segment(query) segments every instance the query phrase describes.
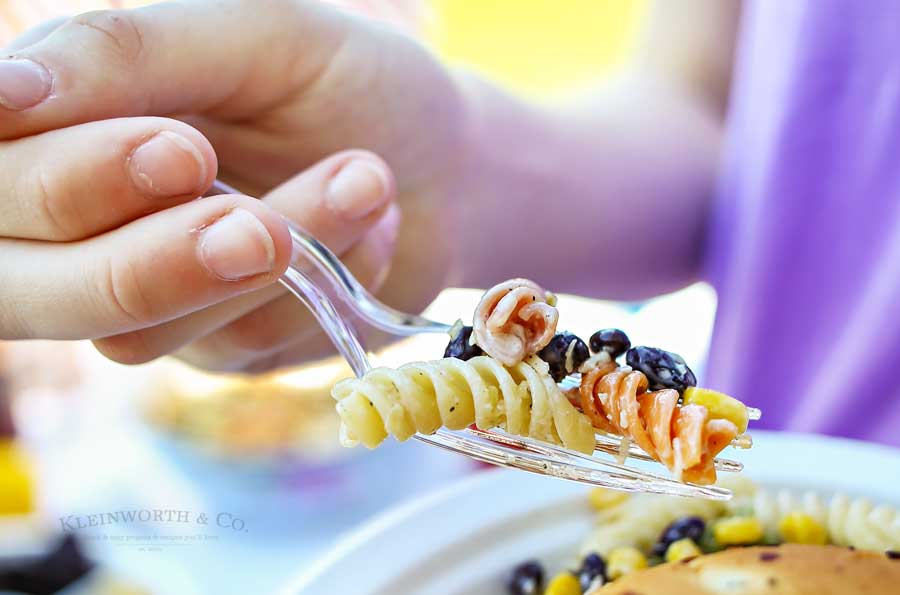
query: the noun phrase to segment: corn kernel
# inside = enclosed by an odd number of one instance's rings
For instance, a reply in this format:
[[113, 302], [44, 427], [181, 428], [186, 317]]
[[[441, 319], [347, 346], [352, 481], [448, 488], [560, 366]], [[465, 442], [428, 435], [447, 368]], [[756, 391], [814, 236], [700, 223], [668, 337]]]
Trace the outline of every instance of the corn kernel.
[[825, 545], [828, 540], [826, 529], [810, 515], [800, 512], [792, 512], [784, 517], [779, 524], [779, 531], [784, 541], [791, 543]]
[[34, 491], [33, 473], [29, 463], [24, 454], [13, 441], [0, 440], [0, 517], [7, 515], [22, 515], [30, 513], [34, 510], [36, 497]]
[[762, 525], [758, 519], [750, 517], [727, 517], [716, 522], [713, 528], [713, 534], [717, 542], [722, 545], [745, 545], [757, 543], [763, 538], [764, 530]]
[[566, 572], [558, 575], [552, 579], [545, 590], [544, 595], [581, 595], [580, 583], [576, 577], [570, 573]]
[[592, 506], [598, 510], [604, 510], [618, 506], [626, 501], [629, 497], [627, 493], [618, 491], [601, 488], [593, 488], [589, 494], [589, 500]]
[[725, 419], [732, 422], [738, 427], [739, 433], [744, 433], [747, 429], [749, 421], [749, 414], [745, 405], [736, 399], [723, 393], [703, 388], [689, 387], [684, 391], [683, 398], [684, 404], [695, 404], [704, 406], [708, 411], [711, 418]]
[[646, 558], [638, 549], [631, 547], [619, 547], [610, 551], [607, 560], [607, 574], [611, 581], [630, 573], [648, 567], [648, 562]]
[[693, 540], [689, 538], [683, 538], [670, 544], [666, 550], [665, 557], [665, 562], [673, 562], [689, 558], [700, 556], [702, 552]]

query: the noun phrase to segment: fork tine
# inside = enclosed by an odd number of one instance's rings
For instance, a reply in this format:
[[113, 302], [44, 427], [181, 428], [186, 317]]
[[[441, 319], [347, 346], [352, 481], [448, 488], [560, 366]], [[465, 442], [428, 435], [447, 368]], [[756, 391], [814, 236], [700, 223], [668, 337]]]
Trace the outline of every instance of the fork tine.
[[[621, 438], [617, 436], [616, 437], [597, 434], [596, 449], [600, 451], [617, 457], [620, 453]], [[739, 472], [743, 470], [743, 464], [735, 460], [715, 458], [714, 460], [715, 468], [720, 471], [729, 472]], [[627, 454], [631, 458], [644, 461], [657, 461], [638, 446], [632, 443]]]
[[[486, 461], [505, 466], [510, 466], [542, 474], [625, 491], [639, 491], [673, 495], [699, 497], [717, 500], [728, 500], [731, 496], [731, 491], [715, 486], [702, 486], [685, 483], [566, 449], [560, 446], [508, 434], [498, 431], [485, 431], [470, 427], [465, 433], [497, 445], [496, 449], [503, 452], [503, 461], [498, 463], [494, 460]], [[478, 442], [454, 435], [457, 446], [478, 448]], [[451, 434], [445, 430], [439, 430], [437, 436]]]
[[[747, 449], [752, 448], [753, 443], [752, 436], [746, 433], [737, 436], [731, 441], [730, 446], [741, 449]], [[598, 445], [601, 439], [605, 441], [613, 440], [617, 448], [621, 441], [621, 436], [603, 433], [597, 429], [595, 436], [598, 441]], [[644, 450], [632, 442], [629, 456], [637, 458], [641, 455], [646, 454]]]
[[[525, 447], [523, 439], [498, 430], [485, 431], [471, 426], [467, 431], [482, 438], [498, 443], [519, 448], [525, 448], [538, 452], [537, 445]], [[605, 436], [597, 433], [596, 450], [615, 456], [620, 454], [621, 439], [619, 437]], [[716, 469], [727, 472], [740, 472], [743, 468], [743, 464], [737, 461], [718, 458], [714, 460]], [[650, 462], [659, 462], [632, 442], [627, 457]], [[553, 446], [545, 443], [540, 443], [540, 448], [545, 448]], [[564, 449], [568, 453], [575, 452]]]

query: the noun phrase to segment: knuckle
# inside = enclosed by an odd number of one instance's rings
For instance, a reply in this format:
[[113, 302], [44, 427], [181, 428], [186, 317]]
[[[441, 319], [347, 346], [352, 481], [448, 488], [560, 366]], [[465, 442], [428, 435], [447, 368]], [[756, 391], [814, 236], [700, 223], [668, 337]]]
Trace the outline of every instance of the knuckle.
[[143, 334], [139, 332], [133, 332], [106, 338], [93, 340], [94, 348], [107, 358], [115, 362], [126, 365], [137, 365], [147, 363], [165, 354], [152, 351], [143, 338]]
[[136, 65], [140, 60], [145, 50], [144, 37], [139, 20], [134, 12], [125, 10], [100, 10], [83, 14], [73, 18], [68, 26], [81, 30], [86, 30], [99, 36], [104, 49], [113, 56], [119, 59], [126, 65]]
[[31, 187], [27, 195], [32, 198], [27, 201], [36, 203], [37, 209], [48, 239], [59, 241], [68, 241], [80, 239], [78, 231], [82, 227], [79, 223], [81, 217], [79, 211], [73, 207], [65, 192], [58, 191], [54, 182], [44, 166], [38, 165], [35, 170]]
[[131, 259], [111, 257], [107, 262], [104, 273], [101, 275], [99, 293], [103, 298], [105, 308], [123, 324], [132, 328], [143, 328], [154, 323], [158, 317], [156, 310], [153, 305], [146, 297], [141, 280]]

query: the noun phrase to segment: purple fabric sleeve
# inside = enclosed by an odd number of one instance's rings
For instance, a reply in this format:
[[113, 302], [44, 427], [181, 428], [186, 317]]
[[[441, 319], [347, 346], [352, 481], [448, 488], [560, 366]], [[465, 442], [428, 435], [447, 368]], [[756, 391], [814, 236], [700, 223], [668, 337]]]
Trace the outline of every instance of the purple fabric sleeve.
[[714, 205], [707, 254], [708, 274], [720, 297], [705, 385], [723, 390], [765, 411], [759, 427], [819, 432], [900, 445], [900, 3], [895, 0], [748, 1], [742, 21], [722, 175]]

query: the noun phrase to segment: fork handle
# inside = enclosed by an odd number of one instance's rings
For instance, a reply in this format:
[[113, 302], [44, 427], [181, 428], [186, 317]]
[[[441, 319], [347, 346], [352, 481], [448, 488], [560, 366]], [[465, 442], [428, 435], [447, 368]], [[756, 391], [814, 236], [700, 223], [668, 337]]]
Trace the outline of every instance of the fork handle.
[[366, 352], [352, 329], [338, 312], [330, 298], [310, 279], [308, 275], [299, 269], [291, 266], [278, 281], [284, 286], [310, 310], [339, 352], [348, 363], [356, 376], [360, 377], [370, 370], [371, 366]]
[[362, 319], [374, 327], [393, 335], [408, 336], [423, 333], [447, 333], [452, 326], [415, 315], [399, 311], [385, 304], [373, 296], [353, 275], [330, 249], [297, 225], [287, 221], [293, 244], [293, 253], [291, 267], [301, 270], [303, 261], [311, 261], [318, 271], [326, 278], [340, 298]]
[[[450, 325], [430, 320], [421, 316], [401, 312], [384, 304], [369, 293], [331, 250], [297, 225], [285, 219], [292, 239], [292, 252], [290, 265], [279, 281], [312, 312], [317, 321], [358, 377], [372, 368], [366, 353], [353, 329], [340, 314], [328, 294], [312, 280], [308, 272], [310, 262], [328, 282], [334, 293], [360, 318], [376, 328], [397, 336], [407, 336], [425, 332], [441, 333], [450, 331]], [[217, 193], [228, 194], [240, 194], [240, 192], [220, 180], [215, 180], [206, 196]]]
[[[434, 321], [421, 316], [402, 312], [390, 307], [371, 295], [330, 249], [297, 225], [285, 219], [291, 235], [293, 246], [291, 267], [296, 269], [295, 273], [307, 278], [307, 283], [315, 285], [304, 272], [303, 262], [310, 261], [329, 282], [339, 297], [361, 318], [376, 328], [397, 336], [409, 336], [421, 333], [447, 333], [452, 326]], [[241, 194], [238, 190], [217, 179], [206, 194]], [[290, 278], [282, 281], [294, 294], [294, 290], [289, 286]]]

